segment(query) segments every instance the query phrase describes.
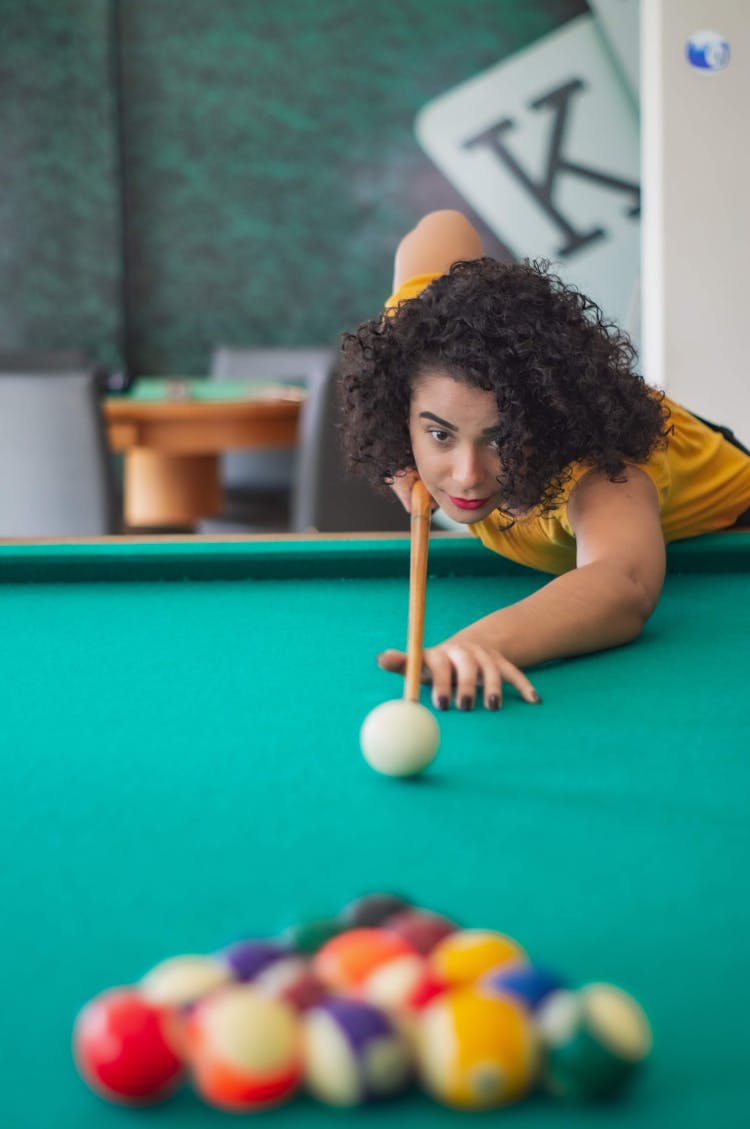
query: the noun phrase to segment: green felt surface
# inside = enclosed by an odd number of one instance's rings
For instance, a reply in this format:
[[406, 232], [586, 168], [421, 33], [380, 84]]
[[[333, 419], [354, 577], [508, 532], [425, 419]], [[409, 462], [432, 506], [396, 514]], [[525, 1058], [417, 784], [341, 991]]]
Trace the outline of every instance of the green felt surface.
[[[272, 934], [302, 916], [329, 914], [362, 890], [397, 889], [470, 925], [500, 928], [576, 981], [607, 978], [634, 992], [649, 1013], [655, 1031], [654, 1059], [624, 1102], [602, 1108], [560, 1107], [540, 1097], [497, 1115], [454, 1114], [414, 1094], [387, 1107], [390, 1126], [488, 1125], [499, 1115], [511, 1126], [738, 1127], [746, 1123], [748, 864], [748, 672], [750, 536], [731, 534], [673, 547], [664, 598], [637, 645], [535, 671], [542, 707], [526, 706], [510, 691], [502, 713], [441, 714], [442, 749], [430, 774], [411, 784], [384, 779], [370, 772], [357, 750], [357, 731], [367, 711], [402, 688], [373, 662], [379, 649], [404, 642], [408, 546], [403, 541], [0, 546], [3, 788], [0, 792], [3, 928], [2, 1000], [3, 1125], [9, 1129], [232, 1125], [185, 1091], [157, 1110], [131, 1111], [107, 1106], [89, 1093], [75, 1075], [68, 1049], [77, 1007], [105, 987], [134, 980], [164, 956], [214, 949], [241, 934]], [[542, 575], [508, 565], [473, 543], [448, 540], [433, 543], [427, 611], [427, 642], [545, 582]], [[255, 1118], [268, 1126], [366, 1125], [387, 1115], [382, 1109], [338, 1114], [301, 1097], [286, 1108]]]
[[289, 387], [288, 382], [281, 386], [278, 381], [268, 380], [221, 380], [175, 377], [169, 378], [147, 377], [135, 381], [124, 398], [140, 402], [159, 402], [170, 399], [204, 402], [225, 402], [242, 401], [263, 398]]

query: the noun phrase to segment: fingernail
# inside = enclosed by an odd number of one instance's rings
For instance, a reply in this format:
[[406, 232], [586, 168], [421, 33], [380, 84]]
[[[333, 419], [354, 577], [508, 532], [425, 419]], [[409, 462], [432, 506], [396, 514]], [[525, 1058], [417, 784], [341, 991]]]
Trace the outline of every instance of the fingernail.
[[539, 695], [536, 691], [532, 691], [531, 700], [534, 704], [541, 704], [541, 699]]
[[473, 709], [473, 701], [471, 697], [467, 695], [461, 697], [459, 704], [459, 709], [466, 711]]
[[498, 695], [491, 695], [488, 700], [487, 706], [491, 710], [498, 710], [500, 707], [500, 699]]
[[449, 706], [449, 698], [444, 695], [439, 696], [437, 701], [438, 709], [443, 711], [448, 710]]

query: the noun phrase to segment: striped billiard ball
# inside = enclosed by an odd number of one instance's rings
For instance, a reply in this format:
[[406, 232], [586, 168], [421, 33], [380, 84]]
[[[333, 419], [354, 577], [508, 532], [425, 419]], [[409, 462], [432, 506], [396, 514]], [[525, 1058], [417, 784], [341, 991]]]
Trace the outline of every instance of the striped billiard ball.
[[199, 1002], [188, 1017], [186, 1025], [186, 1049], [195, 1089], [207, 1103], [219, 1109], [236, 1112], [259, 1110], [283, 1103], [293, 1095], [300, 1083], [302, 1072], [302, 1048], [299, 1021], [291, 1006], [263, 994], [250, 984], [235, 984], [224, 988]]
[[305, 1080], [307, 1087], [316, 1098], [330, 1105], [346, 1107], [392, 1096], [402, 1091], [409, 1083], [413, 1070], [412, 1052], [404, 1036], [393, 1021], [381, 1010], [363, 1001], [340, 996], [329, 998], [306, 1012], [303, 1021]]

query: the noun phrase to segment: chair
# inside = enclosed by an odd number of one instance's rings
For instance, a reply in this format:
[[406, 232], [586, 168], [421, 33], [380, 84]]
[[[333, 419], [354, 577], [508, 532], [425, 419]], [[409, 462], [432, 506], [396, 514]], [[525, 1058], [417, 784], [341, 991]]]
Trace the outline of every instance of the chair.
[[225, 458], [223, 469], [224, 483], [231, 505], [232, 495], [249, 488], [287, 490], [290, 502], [287, 528], [295, 533], [313, 529], [321, 532], [400, 531], [408, 529], [408, 518], [398, 500], [379, 496], [364, 481], [351, 478], [344, 468], [337, 431], [334, 370], [335, 349], [323, 346], [303, 347], [221, 347], [216, 348], [212, 359], [211, 376], [217, 379], [261, 379], [306, 385], [307, 396], [301, 413], [300, 436], [296, 452], [268, 452], [275, 458], [269, 459], [264, 452], [230, 452]]
[[[314, 385], [333, 363], [333, 350], [325, 347], [296, 348], [276, 347], [241, 347], [219, 346], [214, 351], [211, 362], [210, 375], [215, 380], [265, 380], [276, 383]], [[277, 503], [288, 504], [295, 478], [297, 451], [293, 450], [231, 451], [222, 456], [221, 465], [222, 480], [230, 511], [247, 503], [252, 508], [263, 494], [277, 494]]]
[[114, 475], [97, 390], [99, 377], [92, 371], [28, 371], [19, 364], [17, 371], [0, 371], [0, 536], [13, 538], [103, 535], [116, 532]]
[[361, 478], [352, 476], [345, 468], [338, 429], [338, 407], [336, 393], [336, 372], [331, 366], [310, 389], [302, 412], [297, 470], [292, 498], [291, 529], [296, 532], [311, 530], [334, 533], [359, 532], [402, 532], [409, 530], [409, 518], [395, 495], [381, 495]]

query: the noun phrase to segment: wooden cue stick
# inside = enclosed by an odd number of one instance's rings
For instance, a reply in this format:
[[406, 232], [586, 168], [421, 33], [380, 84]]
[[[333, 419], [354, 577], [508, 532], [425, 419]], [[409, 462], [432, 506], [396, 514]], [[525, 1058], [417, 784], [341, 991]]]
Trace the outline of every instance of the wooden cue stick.
[[417, 479], [413, 485], [411, 497], [411, 524], [409, 601], [407, 643], [407, 659], [404, 692], [404, 699], [415, 702], [419, 699], [422, 672], [427, 570], [431, 513], [431, 498], [421, 480]]

